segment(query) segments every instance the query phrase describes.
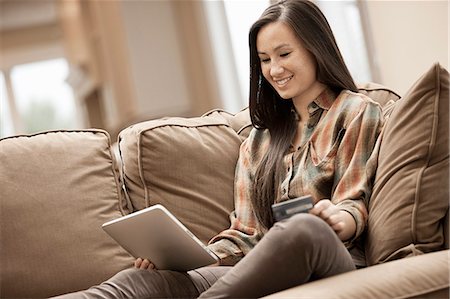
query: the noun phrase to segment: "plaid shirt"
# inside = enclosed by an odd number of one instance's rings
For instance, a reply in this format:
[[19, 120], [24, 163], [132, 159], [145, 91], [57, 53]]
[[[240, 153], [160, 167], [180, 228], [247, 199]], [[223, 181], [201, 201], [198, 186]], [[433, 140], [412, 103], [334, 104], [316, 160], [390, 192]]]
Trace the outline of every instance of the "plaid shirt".
[[[290, 147], [283, 160], [285, 177], [281, 181], [275, 202], [279, 202], [311, 193], [316, 203], [321, 199], [329, 199], [342, 210], [349, 212], [356, 220], [356, 234], [346, 245], [350, 244], [361, 235], [365, 228], [368, 215], [366, 206], [371, 190], [371, 183], [377, 164], [368, 163], [370, 155], [376, 156], [375, 144], [384, 122], [380, 106], [366, 96], [348, 91], [341, 92], [337, 97], [329, 90], [325, 90], [308, 106], [309, 120], [304, 129], [300, 146], [296, 148]], [[268, 130], [253, 129], [247, 139], [242, 143], [235, 176], [235, 210], [230, 214], [231, 227], [212, 238], [208, 246], [221, 260], [221, 264], [233, 265], [253, 248], [266, 232], [259, 224], [252, 208], [250, 196], [256, 170], [270, 142], [270, 136]]]

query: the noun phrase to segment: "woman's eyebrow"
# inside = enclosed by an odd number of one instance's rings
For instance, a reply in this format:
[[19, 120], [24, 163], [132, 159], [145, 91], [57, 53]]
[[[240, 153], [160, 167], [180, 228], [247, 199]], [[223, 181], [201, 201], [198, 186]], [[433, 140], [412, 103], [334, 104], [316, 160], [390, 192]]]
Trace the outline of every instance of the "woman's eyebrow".
[[[281, 44], [275, 47], [273, 50], [274, 51], [278, 50], [284, 47], [290, 47], [290, 45], [285, 43], [286, 44]], [[259, 51], [256, 53], [261, 54], [266, 54], [265, 52]]]

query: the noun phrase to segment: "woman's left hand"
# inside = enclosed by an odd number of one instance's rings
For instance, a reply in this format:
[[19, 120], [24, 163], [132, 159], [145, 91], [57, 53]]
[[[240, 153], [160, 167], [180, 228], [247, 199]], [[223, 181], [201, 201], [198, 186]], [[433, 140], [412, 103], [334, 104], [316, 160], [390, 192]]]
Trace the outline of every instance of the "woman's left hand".
[[328, 223], [342, 241], [345, 241], [351, 238], [355, 234], [356, 230], [356, 223], [352, 215], [344, 210], [341, 210], [328, 199], [322, 199], [316, 203], [309, 213], [317, 216], [321, 218]]

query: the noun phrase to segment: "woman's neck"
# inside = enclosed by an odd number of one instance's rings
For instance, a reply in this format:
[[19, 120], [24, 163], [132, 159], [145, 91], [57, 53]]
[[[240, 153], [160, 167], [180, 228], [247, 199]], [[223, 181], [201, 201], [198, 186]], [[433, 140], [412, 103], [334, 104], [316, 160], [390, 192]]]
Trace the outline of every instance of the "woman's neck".
[[306, 122], [309, 118], [308, 106], [312, 102], [327, 88], [327, 86], [321, 83], [317, 82], [306, 91], [300, 95], [292, 99], [294, 107], [302, 122]]

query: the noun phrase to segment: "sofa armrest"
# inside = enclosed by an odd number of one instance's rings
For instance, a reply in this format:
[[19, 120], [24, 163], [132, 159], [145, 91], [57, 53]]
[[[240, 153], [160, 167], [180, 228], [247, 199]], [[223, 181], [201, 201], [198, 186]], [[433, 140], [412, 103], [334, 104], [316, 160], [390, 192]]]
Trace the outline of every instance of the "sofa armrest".
[[342, 298], [349, 299], [353, 298], [358, 299], [362, 298], [366, 299], [409, 298], [449, 298], [449, 259], [450, 249], [418, 256], [410, 257], [365, 268], [312, 282], [280, 292], [271, 295], [264, 298], [324, 298], [333, 299]]

